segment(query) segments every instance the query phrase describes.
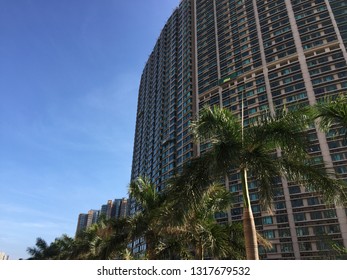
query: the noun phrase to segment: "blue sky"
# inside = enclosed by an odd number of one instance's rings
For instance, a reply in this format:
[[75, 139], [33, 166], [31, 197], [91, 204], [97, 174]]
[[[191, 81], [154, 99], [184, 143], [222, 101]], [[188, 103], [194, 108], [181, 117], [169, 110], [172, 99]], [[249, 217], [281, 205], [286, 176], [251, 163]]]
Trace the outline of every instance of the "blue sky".
[[143, 67], [167, 19], [178, 4], [179, 0], [0, 0], [0, 214], [0, 250], [10, 255], [10, 259], [27, 258], [26, 248], [34, 245], [37, 237], [41, 237], [50, 242], [64, 233], [74, 236], [79, 213], [98, 208], [108, 200], [127, 196], [127, 187], [130, 177], [138, 87]]

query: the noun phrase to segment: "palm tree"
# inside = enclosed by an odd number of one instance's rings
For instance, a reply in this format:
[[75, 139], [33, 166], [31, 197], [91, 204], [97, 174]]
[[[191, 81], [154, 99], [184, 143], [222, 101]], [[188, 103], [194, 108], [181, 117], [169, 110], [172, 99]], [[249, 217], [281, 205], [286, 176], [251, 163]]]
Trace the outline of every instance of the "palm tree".
[[75, 239], [75, 244], [72, 257], [73, 259], [84, 260], [90, 260], [97, 259], [97, 248], [101, 240], [100, 237], [100, 231], [102, 231], [103, 224], [103, 220], [101, 219], [95, 224], [93, 224], [84, 230], [78, 233], [78, 234]]
[[335, 125], [340, 126], [338, 127], [342, 128], [342, 133], [338, 133], [344, 136], [346, 141], [347, 137], [347, 94], [340, 94], [336, 99], [328, 98], [323, 102], [315, 104], [313, 107], [314, 113], [314, 117], [320, 119], [319, 124], [323, 131], [328, 131]]
[[71, 255], [71, 259], [103, 260], [114, 259], [122, 259], [126, 257], [127, 251], [126, 253], [127, 246], [130, 241], [129, 237], [130, 227], [129, 219], [106, 219], [106, 217], [101, 217], [96, 224], [93, 224], [89, 227], [77, 235], [73, 247]]
[[111, 219], [101, 218], [97, 223], [92, 225], [77, 235], [75, 239], [64, 234], [60, 237], [56, 239], [48, 245], [46, 241], [41, 238], [37, 238], [35, 247], [29, 247], [27, 250], [32, 257], [28, 259], [44, 260], [42, 259], [59, 260], [81, 260], [85, 259], [92, 260], [102, 259], [100, 260], [130, 258], [128, 255], [127, 246], [131, 240], [129, 239], [130, 225], [128, 219]]
[[345, 190], [338, 181], [328, 176], [324, 171], [309, 165], [309, 158], [307, 152], [306, 130], [309, 123], [307, 115], [298, 110], [289, 112], [282, 111], [273, 116], [269, 114], [263, 115], [253, 124], [245, 128], [242, 121], [238, 119], [228, 110], [216, 107], [210, 108], [206, 107], [200, 113], [199, 119], [192, 124], [192, 130], [197, 140], [210, 144], [211, 148], [207, 152], [212, 158], [217, 170], [223, 170], [225, 175], [233, 169], [239, 172], [241, 179], [243, 198], [243, 222], [247, 259], [258, 259], [257, 235], [248, 190], [248, 177], [257, 178], [261, 200], [264, 207], [270, 207], [274, 194], [275, 180], [280, 177], [285, 177], [308, 186], [313, 190], [319, 190], [326, 198], [333, 199], [339, 194], [339, 198], [345, 201], [346, 196]]
[[205, 192], [219, 179], [217, 172], [210, 163], [212, 159], [207, 153], [203, 155], [192, 159], [188, 162], [184, 164], [180, 170], [176, 170], [176, 175], [170, 178], [167, 182], [167, 186], [163, 191], [167, 200], [165, 205], [170, 205], [171, 208], [170, 213], [174, 213], [175, 221], [179, 221], [182, 220], [184, 215], [192, 208], [197, 208], [201, 207], [201, 201]]
[[[45, 240], [40, 237], [36, 239], [36, 247], [28, 247], [27, 251], [31, 256], [28, 260], [65, 260], [82, 259], [85, 254], [81, 254], [81, 242], [80, 237], [77, 239], [72, 238], [65, 234], [64, 233], [61, 237], [55, 238], [55, 240], [49, 244]], [[85, 253], [86, 250], [82, 251]]]
[[99, 229], [97, 236], [93, 242], [95, 257], [97, 259], [105, 260], [110, 259], [121, 259], [125, 258], [128, 243], [130, 242], [129, 236], [130, 228], [129, 220], [124, 218], [125, 219], [109, 219], [105, 221]]
[[186, 215], [186, 219], [184, 226], [190, 234], [193, 242], [195, 245], [196, 259], [202, 260], [206, 256], [216, 259], [220, 259], [230, 255], [235, 251], [235, 247], [230, 245], [235, 241], [231, 237], [240, 228], [238, 227], [228, 226], [218, 223], [215, 218], [216, 213], [225, 211], [231, 204], [233, 199], [232, 194], [224, 186], [217, 184], [212, 184], [203, 194], [198, 207], [194, 207], [189, 210]]
[[[232, 198], [231, 193], [223, 186], [219, 184], [213, 183], [206, 188], [203, 192], [198, 191], [200, 197], [198, 201], [191, 200], [191, 202], [186, 203], [184, 207], [180, 207], [177, 200], [168, 198], [164, 210], [161, 211], [162, 219], [165, 223], [161, 225], [162, 233], [165, 238], [163, 241], [165, 243], [168, 236], [174, 236], [180, 240], [180, 244], [186, 249], [182, 251], [189, 258], [187, 252], [192, 251], [194, 258], [202, 261], [206, 256], [216, 258], [223, 258], [229, 255], [230, 248], [229, 243], [231, 231], [229, 227], [217, 223], [214, 217], [215, 213], [223, 211], [231, 204]], [[173, 194], [177, 197], [178, 192], [168, 190], [167, 192]], [[181, 193], [180, 198], [184, 199], [186, 196]], [[169, 189], [175, 188], [177, 186], [170, 186]]]
[[[219, 183], [220, 179], [216, 171], [210, 163], [212, 159], [207, 153], [203, 155], [192, 159], [177, 170], [177, 174], [168, 181], [164, 190], [166, 201], [161, 211], [161, 228], [165, 237], [164, 244], [170, 242], [168, 247], [174, 252], [178, 252], [178, 256], [182, 259], [192, 258], [201, 259], [206, 256], [219, 259], [229, 257], [235, 259], [240, 259], [244, 258], [244, 245], [240, 245], [243, 239], [242, 228], [236, 223], [228, 225], [216, 223], [215, 214], [219, 212], [223, 212], [231, 205], [232, 199], [231, 193], [223, 186]], [[176, 254], [171, 252], [171, 256]], [[174, 242], [177, 240], [181, 242]]]
[[158, 193], [155, 187], [148, 178], [144, 177], [140, 177], [130, 183], [129, 190], [129, 194], [131, 198], [135, 200], [138, 210], [134, 216], [132, 217], [130, 221], [133, 226], [132, 231], [132, 235], [133, 239], [145, 238], [144, 239], [146, 246], [146, 252], [148, 259], [156, 259], [156, 248], [159, 243], [160, 238], [159, 231], [158, 223], [159, 215], [159, 210], [162, 205], [164, 201], [163, 193]]
[[75, 246], [75, 240], [64, 233], [61, 237], [55, 239], [49, 246], [55, 248], [57, 254], [53, 258], [53, 259], [60, 260], [65, 260], [74, 259], [73, 257], [73, 253]]
[[58, 254], [55, 246], [50, 246], [43, 238], [39, 237], [36, 240], [35, 247], [29, 247], [28, 246], [27, 251], [31, 256], [31, 257], [27, 259], [31, 260], [49, 260], [55, 258]]

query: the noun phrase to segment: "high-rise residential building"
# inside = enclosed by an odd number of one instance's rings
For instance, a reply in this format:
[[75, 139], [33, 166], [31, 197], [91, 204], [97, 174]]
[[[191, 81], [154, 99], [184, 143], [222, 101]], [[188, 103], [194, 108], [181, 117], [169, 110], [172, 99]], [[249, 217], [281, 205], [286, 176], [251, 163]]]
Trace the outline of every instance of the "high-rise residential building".
[[124, 198], [120, 199], [115, 199], [113, 202], [112, 206], [111, 217], [116, 218], [124, 218], [128, 216], [129, 209], [128, 204], [128, 200], [127, 198]]
[[0, 260], [9, 260], [9, 256], [4, 253], [5, 252], [0, 252]]
[[113, 201], [111, 213], [111, 217], [118, 217], [120, 214], [120, 209], [122, 201], [122, 199], [116, 199]]
[[[139, 92], [134, 149], [131, 178], [133, 179], [140, 175], [145, 175], [152, 179], [159, 192], [164, 186], [165, 180], [173, 175], [173, 170], [195, 155], [196, 151], [189, 133], [189, 124], [193, 117], [197, 106], [193, 95], [195, 91], [194, 87], [193, 50], [192, 46], [194, 42], [192, 35], [193, 26], [192, 17], [192, 3], [188, 1], [182, 1], [179, 8], [174, 11], [164, 27], [143, 71]], [[135, 211], [134, 204], [131, 204], [131, 214]]]
[[129, 200], [126, 198], [122, 198], [120, 202], [119, 209], [119, 214], [116, 215], [116, 217], [121, 218], [127, 218], [125, 217], [129, 216]]
[[99, 210], [89, 210], [88, 213], [87, 225], [85, 226], [87, 227], [91, 226], [93, 224], [97, 223], [101, 211]]
[[114, 201], [110, 200], [107, 201], [107, 204], [102, 205], [100, 210], [89, 210], [87, 214], [82, 214], [84, 213], [79, 214], [77, 226], [76, 235], [90, 226], [97, 223], [99, 218], [104, 215], [106, 219], [115, 219], [126, 218], [129, 214], [129, 204], [127, 198], [123, 198], [121, 199], [114, 199]]
[[113, 201], [108, 199], [107, 204], [101, 206], [101, 215], [106, 215], [104, 216], [108, 219], [111, 218], [113, 203]]
[[100, 210], [89, 210], [87, 214], [82, 213], [80, 214], [79, 214], [76, 232], [76, 235], [92, 225], [93, 224], [97, 223], [99, 217], [101, 212]]
[[[167, 21], [144, 68], [140, 82], [131, 180], [141, 175], [148, 176], [157, 187], [158, 192], [165, 187], [165, 180], [171, 176], [176, 168], [200, 153], [201, 147], [193, 142], [189, 129], [190, 122], [204, 105], [218, 105], [229, 109], [236, 115], [241, 115], [241, 99], [244, 104], [244, 122], [247, 126], [263, 111], [274, 111], [285, 106], [290, 110], [299, 104], [313, 105], [328, 96], [332, 96], [347, 90], [347, 1], [314, 0], [310, 1], [296, 0], [182, 0]], [[261, 209], [256, 182], [250, 182], [249, 186], [257, 230], [273, 243], [273, 249], [267, 251], [260, 247], [260, 257], [270, 259], [306, 259], [327, 257], [331, 252], [331, 244], [335, 242], [347, 247], [347, 209], [325, 204], [317, 194], [309, 191], [294, 183], [281, 179], [276, 188], [273, 215]], [[347, 179], [347, 143], [333, 134], [324, 134], [313, 126], [309, 131], [312, 142], [311, 151], [317, 164], [323, 164], [334, 169], [338, 177]], [[226, 187], [240, 199], [229, 212], [217, 218], [221, 221], [239, 221], [242, 217], [242, 199], [239, 175], [231, 173], [226, 180]], [[137, 211], [132, 204], [132, 212]], [[135, 250], [142, 250], [140, 245]]]
[[85, 214], [81, 213], [80, 215], [79, 213], [77, 227], [76, 231], [76, 235], [81, 232], [85, 229], [87, 228], [88, 218], [88, 214]]

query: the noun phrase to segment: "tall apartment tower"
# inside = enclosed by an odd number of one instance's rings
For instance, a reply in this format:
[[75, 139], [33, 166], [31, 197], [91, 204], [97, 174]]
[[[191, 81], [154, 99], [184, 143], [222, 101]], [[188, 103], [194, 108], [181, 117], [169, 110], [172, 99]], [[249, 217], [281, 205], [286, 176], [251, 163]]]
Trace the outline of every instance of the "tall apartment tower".
[[129, 214], [129, 204], [127, 198], [123, 198], [121, 199], [114, 199], [114, 201], [110, 200], [107, 201], [107, 204], [102, 205], [100, 210], [89, 210], [87, 214], [83, 213], [79, 214], [77, 225], [76, 234], [77, 235], [81, 232], [86, 229], [92, 225], [97, 223], [100, 217], [103, 216], [107, 219], [117, 219], [126, 218]]
[[110, 219], [112, 214], [113, 202], [112, 200], [109, 200], [108, 199], [107, 204], [102, 205], [101, 208], [101, 215], [105, 215], [106, 219]]
[[[165, 180], [172, 176], [174, 168], [179, 167], [191, 158], [200, 154], [200, 147], [193, 142], [189, 129], [189, 123], [202, 107], [216, 105], [230, 109], [236, 115], [241, 115], [241, 99], [245, 106], [245, 125], [249, 125], [262, 111], [273, 111], [284, 106], [289, 109], [300, 104], [314, 104], [327, 96], [331, 96], [347, 90], [347, 1], [313, 0], [309, 1], [297, 0], [182, 0], [165, 25], [143, 71], [140, 83], [131, 180], [140, 175], [149, 176], [159, 191], [165, 187]], [[250, 182], [252, 206], [258, 230], [274, 244], [272, 251], [260, 248], [261, 257], [269, 259], [312, 259], [326, 257], [331, 251], [331, 243], [336, 242], [347, 247], [347, 209], [324, 204], [320, 197], [291, 182], [281, 179], [276, 187], [275, 210], [272, 215], [261, 209], [258, 192], [254, 182]], [[330, 134], [326, 135], [313, 127], [309, 132], [313, 144], [310, 150], [317, 164], [323, 164], [335, 169], [337, 176], [347, 179], [347, 145], [342, 139]], [[225, 186], [240, 199], [229, 212], [217, 218], [221, 221], [239, 221], [242, 217], [242, 197], [239, 175], [235, 173], [228, 176]]]
[[170, 17], [163, 29], [143, 71], [139, 92], [135, 138], [132, 169], [132, 180], [141, 174], [151, 178], [160, 191], [163, 186], [164, 181], [172, 175], [174, 168], [193, 156], [194, 152], [191, 136], [189, 134], [189, 122], [192, 118], [197, 106], [193, 95], [194, 91], [193, 42], [192, 32], [193, 28], [192, 15], [192, 3], [188, 1], [183, 1]]
[[123, 198], [121, 199], [115, 199], [113, 202], [111, 216], [111, 218], [119, 219], [122, 218], [126, 218], [128, 215], [128, 200], [127, 198]]
[[76, 234], [77, 235], [81, 232], [87, 228], [88, 220], [88, 214], [81, 213], [80, 215], [79, 213], [77, 225]]
[[98, 219], [100, 215], [100, 210], [90, 210], [89, 209], [88, 214], [87, 224], [86, 227], [92, 226], [90, 225], [97, 223]]
[[129, 216], [129, 200], [126, 198], [122, 198], [122, 199], [120, 203], [119, 214], [115, 217], [120, 218], [125, 218]]
[[9, 260], [9, 256], [7, 255], [5, 254], [7, 253], [1, 252], [0, 253], [0, 260]]

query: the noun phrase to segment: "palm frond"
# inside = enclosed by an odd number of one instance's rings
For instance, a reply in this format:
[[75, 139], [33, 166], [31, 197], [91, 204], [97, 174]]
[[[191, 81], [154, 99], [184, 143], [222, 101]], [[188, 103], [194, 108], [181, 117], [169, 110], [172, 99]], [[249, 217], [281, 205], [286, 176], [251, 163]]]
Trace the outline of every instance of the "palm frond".
[[274, 247], [273, 246], [272, 243], [265, 238], [260, 234], [257, 231], [257, 239], [258, 243], [266, 249], [270, 249]]
[[215, 141], [227, 141], [230, 139], [237, 139], [241, 140], [241, 136], [238, 134], [241, 129], [241, 124], [239, 120], [228, 110], [224, 110], [216, 106], [211, 107], [204, 107], [200, 112], [199, 119], [191, 124], [192, 131], [195, 138], [202, 141], [206, 140], [214, 142]]
[[304, 186], [309, 190], [317, 192], [321, 194], [326, 203], [341, 205], [345, 205], [347, 202], [347, 185], [344, 180], [340, 180], [335, 178], [335, 172], [328, 173], [330, 172], [324, 167], [315, 166], [306, 162], [296, 161], [283, 157], [281, 161], [283, 175], [289, 179], [300, 184]]
[[294, 157], [299, 157], [304, 158], [306, 154], [306, 150], [309, 144], [307, 130], [313, 122], [308, 109], [305, 107], [294, 111], [278, 110], [275, 115], [270, 115], [269, 113], [261, 115], [256, 123], [245, 131], [245, 142], [254, 145], [260, 145], [265, 148], [270, 152], [275, 149], [280, 148], [283, 152], [287, 152]]
[[337, 98], [330, 97], [326, 97], [324, 101], [316, 104], [313, 108], [313, 114], [315, 118], [319, 118], [319, 124], [323, 131], [327, 132], [335, 125], [342, 127], [342, 133], [337, 133], [344, 135], [346, 140], [347, 134], [347, 96], [345, 93], [341, 93]]
[[197, 158], [193, 158], [190, 162], [184, 164], [182, 170], [168, 181], [168, 186], [164, 189], [163, 194], [171, 206], [175, 208], [175, 213], [179, 216], [183, 214], [188, 205], [194, 207], [200, 203], [203, 194], [212, 183], [217, 175], [212, 164], [211, 153], [207, 153], [202, 156]]

